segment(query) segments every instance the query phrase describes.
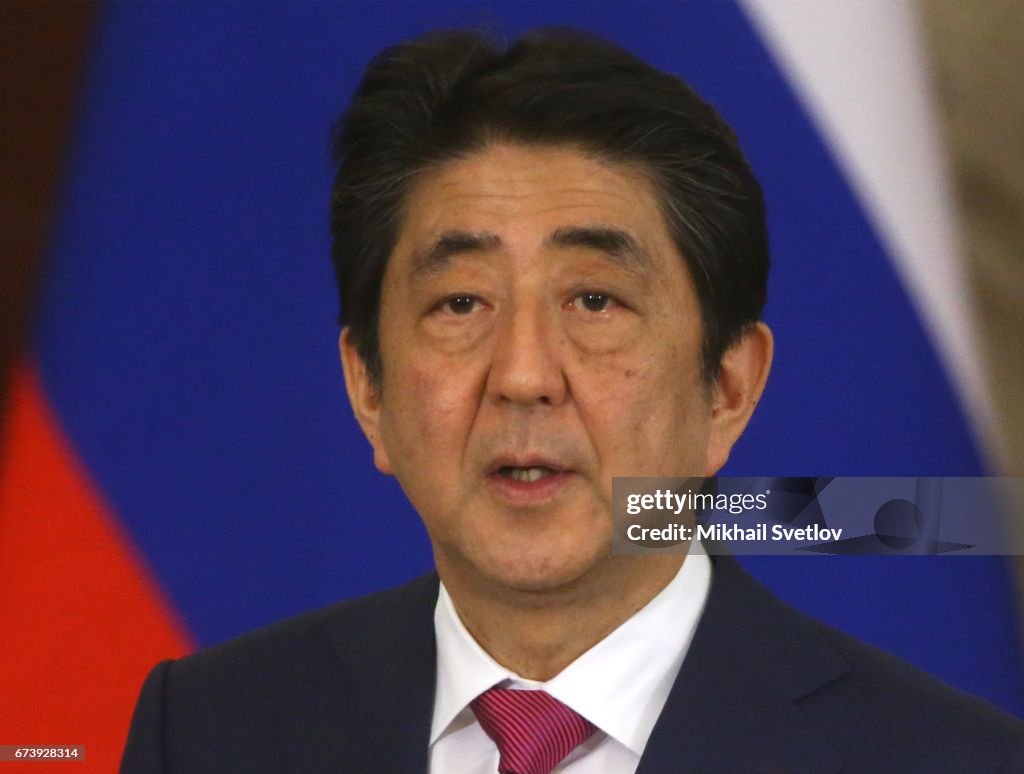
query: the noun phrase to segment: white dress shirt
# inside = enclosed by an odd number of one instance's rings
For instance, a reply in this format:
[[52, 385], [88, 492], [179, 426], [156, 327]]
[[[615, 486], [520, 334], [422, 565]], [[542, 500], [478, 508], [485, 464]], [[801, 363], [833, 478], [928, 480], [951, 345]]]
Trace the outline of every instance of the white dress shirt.
[[633, 774], [680, 668], [705, 604], [711, 581], [711, 562], [696, 542], [675, 578], [649, 603], [546, 683], [523, 679], [493, 660], [468, 633], [442, 583], [434, 616], [437, 645], [437, 676], [429, 754], [429, 774], [495, 774], [499, 764], [499, 751], [477, 721], [469, 705], [482, 692], [496, 685], [514, 689], [543, 689], [593, 723], [599, 730], [571, 753], [553, 771], [562, 774]]

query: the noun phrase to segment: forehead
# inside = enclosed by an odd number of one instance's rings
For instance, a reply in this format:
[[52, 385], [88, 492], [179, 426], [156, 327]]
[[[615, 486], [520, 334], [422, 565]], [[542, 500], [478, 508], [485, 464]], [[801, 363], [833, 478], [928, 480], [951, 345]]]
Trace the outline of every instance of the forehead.
[[481, 235], [481, 246], [518, 253], [559, 242], [553, 236], [568, 228], [580, 227], [618, 231], [634, 241], [642, 252], [653, 255], [675, 254], [653, 187], [645, 175], [632, 165], [597, 160], [572, 147], [493, 145], [462, 159], [449, 161], [422, 174], [407, 195], [402, 226], [393, 257], [404, 263], [412, 263], [423, 251], [452, 233]]

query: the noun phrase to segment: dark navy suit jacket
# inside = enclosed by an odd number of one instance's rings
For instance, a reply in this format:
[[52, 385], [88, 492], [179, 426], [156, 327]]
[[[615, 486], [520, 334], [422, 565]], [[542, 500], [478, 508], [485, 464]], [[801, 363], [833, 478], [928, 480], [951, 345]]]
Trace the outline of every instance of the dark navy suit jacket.
[[[713, 582], [706, 608], [679, 674], [641, 760], [639, 774], [710, 773], [951, 772], [1024, 772], [1024, 724], [986, 703], [963, 695], [895, 658], [856, 641], [789, 608], [751, 579], [731, 557], [715, 557]], [[122, 764], [122, 774], [226, 772], [336, 772], [360, 774], [424, 774], [436, 676], [433, 616], [439, 581], [433, 573], [397, 589], [315, 611], [183, 659], [160, 663], [148, 677], [138, 702]]]

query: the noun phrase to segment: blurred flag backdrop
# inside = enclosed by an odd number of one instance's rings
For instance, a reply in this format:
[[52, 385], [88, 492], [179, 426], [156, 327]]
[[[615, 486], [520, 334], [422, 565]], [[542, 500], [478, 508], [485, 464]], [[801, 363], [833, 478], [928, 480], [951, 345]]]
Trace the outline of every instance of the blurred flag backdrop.
[[[31, 347], [15, 378], [3, 441], [0, 500], [0, 744], [87, 744], [90, 769], [112, 771], [119, 756], [136, 691], [150, 665], [312, 607], [397, 584], [431, 567], [428, 541], [396, 484], [377, 473], [348, 408], [337, 358], [336, 300], [330, 261], [326, 211], [332, 174], [328, 135], [368, 59], [385, 45], [437, 27], [481, 25], [508, 37], [539, 25], [578, 25], [610, 38], [691, 82], [733, 123], [766, 189], [774, 262], [767, 319], [777, 333], [777, 359], [765, 399], [724, 473], [735, 475], [978, 475], [986, 471], [982, 446], [987, 413], [972, 351], [941, 167], [910, 6], [888, 2], [771, 4], [729, 3], [112, 4], [104, 7], [95, 39]], [[1024, 692], [1008, 569], [1002, 558], [808, 558], [746, 561], [754, 572], [793, 604], [1016, 713], [1024, 712]]]

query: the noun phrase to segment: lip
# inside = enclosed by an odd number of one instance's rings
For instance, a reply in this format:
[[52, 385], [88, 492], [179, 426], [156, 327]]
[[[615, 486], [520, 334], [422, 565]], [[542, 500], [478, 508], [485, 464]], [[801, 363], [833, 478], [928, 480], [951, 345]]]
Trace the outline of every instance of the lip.
[[[508, 505], [523, 507], [543, 505], [551, 500], [563, 489], [568, 486], [576, 474], [563, 464], [540, 455], [501, 455], [493, 460], [486, 470], [485, 478], [492, 493], [500, 500]], [[500, 470], [504, 467], [543, 467], [551, 469], [554, 473], [532, 482], [518, 481], [501, 475]]]
[[544, 467], [559, 472], [571, 472], [567, 466], [549, 457], [539, 454], [501, 454], [493, 459], [486, 468], [486, 475], [498, 474], [502, 467]]

